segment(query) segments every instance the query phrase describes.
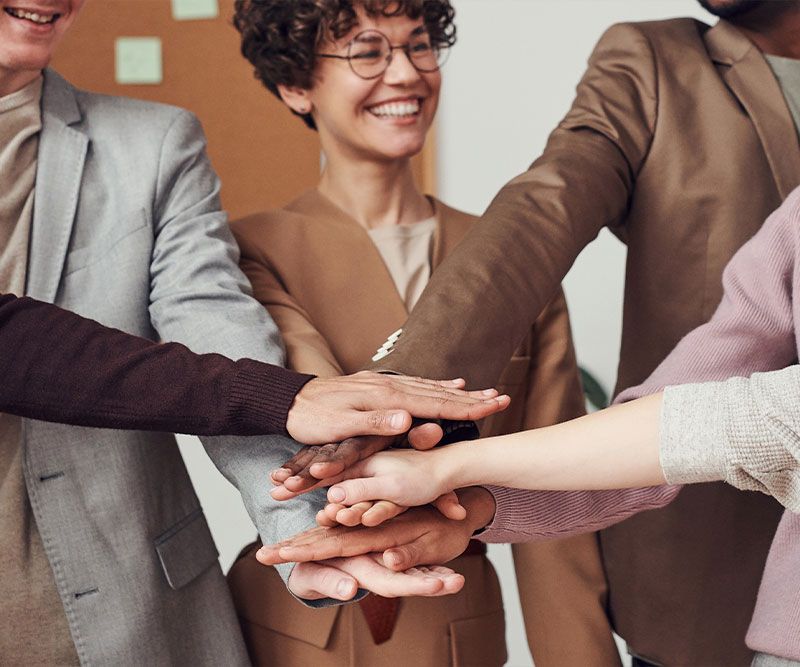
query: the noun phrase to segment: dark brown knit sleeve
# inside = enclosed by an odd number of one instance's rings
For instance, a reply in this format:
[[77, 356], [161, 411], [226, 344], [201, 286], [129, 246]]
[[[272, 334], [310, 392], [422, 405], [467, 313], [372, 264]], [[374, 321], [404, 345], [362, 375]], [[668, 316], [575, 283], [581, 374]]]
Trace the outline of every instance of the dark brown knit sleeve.
[[249, 435], [285, 432], [287, 414], [297, 391], [314, 376], [295, 373], [282, 368], [247, 359], [236, 362], [217, 354], [197, 355], [178, 343], [156, 343], [102, 325], [50, 304], [0, 293], [0, 411], [35, 419], [92, 427], [180, 432], [201, 435]]

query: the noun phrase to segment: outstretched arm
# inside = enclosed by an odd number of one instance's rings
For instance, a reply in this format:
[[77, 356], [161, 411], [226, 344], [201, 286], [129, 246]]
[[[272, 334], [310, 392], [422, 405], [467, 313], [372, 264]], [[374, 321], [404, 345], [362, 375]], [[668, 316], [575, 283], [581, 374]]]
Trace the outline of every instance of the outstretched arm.
[[386, 500], [409, 506], [426, 504], [447, 491], [479, 484], [531, 490], [564, 490], [615, 489], [665, 484], [658, 456], [661, 398], [659, 394], [553, 426], [438, 448], [429, 452], [403, 451], [382, 452], [348, 470], [345, 479], [328, 489], [329, 501], [349, 505], [370, 500]]
[[478, 223], [435, 272], [396, 342], [386, 341], [391, 352], [376, 361], [379, 369], [437, 377], [465, 376], [470, 386], [493, 386], [513, 352], [556, 291], [578, 254], [606, 225], [618, 230], [625, 219], [639, 169], [647, 155], [656, 121], [657, 77], [651, 48], [645, 35], [633, 24], [612, 26], [596, 45], [569, 112], [549, 138], [543, 154], [523, 173], [502, 188]]
[[[725, 481], [743, 490], [758, 490], [772, 495], [793, 512], [800, 510], [800, 411], [800, 366], [794, 365], [781, 370], [717, 382], [682, 385], [555, 426], [446, 447], [429, 452], [389, 452], [377, 454], [346, 474], [362, 478], [345, 480], [328, 489], [328, 500], [346, 505], [380, 498], [406, 505], [421, 505], [449, 490], [479, 484], [534, 490], [602, 490], [716, 481]], [[629, 493], [613, 491], [618, 500], [627, 496], [643, 500], [656, 489], [637, 489]], [[637, 511], [627, 502], [618, 504], [613, 520], [619, 520], [619, 513]], [[605, 501], [606, 494], [592, 494], [594, 502]]]
[[294, 373], [275, 365], [244, 359], [235, 362], [221, 354], [195, 354], [179, 343], [156, 343], [103, 325], [51, 304], [2, 293], [0, 301], [0, 374], [0, 410], [23, 417], [90, 427], [168, 431], [205, 435], [227, 434], [234, 435], [285, 433], [287, 415], [295, 394], [313, 376]]
[[250, 359], [232, 360], [219, 354], [196, 354], [180, 343], [158, 343], [116, 330], [51, 304], [0, 293], [0, 349], [7, 352], [0, 357], [0, 411], [24, 417], [88, 427], [167, 431], [204, 435], [290, 434], [305, 443], [322, 443], [361, 433], [401, 434], [411, 426], [410, 412], [476, 414], [493, 411], [497, 401], [457, 390], [454, 383], [363, 373], [341, 378], [321, 379]]

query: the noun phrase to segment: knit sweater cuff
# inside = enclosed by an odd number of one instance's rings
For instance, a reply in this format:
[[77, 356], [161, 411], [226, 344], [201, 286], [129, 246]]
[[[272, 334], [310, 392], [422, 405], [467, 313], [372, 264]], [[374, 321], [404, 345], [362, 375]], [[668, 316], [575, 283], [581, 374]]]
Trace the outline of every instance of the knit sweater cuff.
[[277, 366], [247, 359], [236, 362], [237, 372], [230, 389], [228, 416], [230, 423], [237, 425], [243, 434], [276, 434], [287, 435], [286, 426], [289, 411], [296, 395], [305, 384], [315, 377], [314, 375], [302, 374]]
[[[521, 510], [519, 501], [520, 491], [515, 489], [487, 485], [485, 488], [492, 494], [495, 502], [495, 513], [491, 522], [481, 531], [477, 531], [474, 538], [487, 543], [513, 543], [521, 541], [519, 531], [515, 529], [513, 522], [506, 521], [510, 516], [514, 516]], [[531, 539], [532, 529], [524, 536], [526, 541]]]

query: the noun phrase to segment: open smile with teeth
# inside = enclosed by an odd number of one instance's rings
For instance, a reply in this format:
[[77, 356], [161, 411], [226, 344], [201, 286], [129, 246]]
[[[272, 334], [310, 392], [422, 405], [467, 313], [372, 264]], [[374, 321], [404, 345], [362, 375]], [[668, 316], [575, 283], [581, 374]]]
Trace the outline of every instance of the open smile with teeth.
[[368, 108], [370, 113], [378, 117], [401, 118], [406, 118], [415, 116], [419, 114], [421, 105], [420, 98], [411, 100], [392, 102], [381, 104]]
[[56, 13], [50, 14], [39, 13], [23, 9], [8, 7], [4, 9], [4, 11], [15, 18], [27, 20], [39, 25], [45, 25], [53, 23], [58, 19], [60, 15]]

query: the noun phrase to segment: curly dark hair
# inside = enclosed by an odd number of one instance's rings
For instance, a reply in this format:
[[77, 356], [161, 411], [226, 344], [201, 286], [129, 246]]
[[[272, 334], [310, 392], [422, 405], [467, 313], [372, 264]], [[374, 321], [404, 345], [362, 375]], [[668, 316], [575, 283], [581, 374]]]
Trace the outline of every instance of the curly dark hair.
[[[241, 53], [255, 67], [255, 76], [274, 94], [279, 97], [278, 84], [311, 89], [313, 72], [316, 62], [316, 53], [324, 40], [338, 40], [351, 31], [358, 21], [356, 7], [360, 8], [369, 16], [407, 16], [413, 19], [422, 18], [434, 46], [444, 48], [452, 46], [456, 40], [456, 30], [453, 21], [455, 12], [449, 0], [236, 0], [233, 24], [242, 36]], [[316, 129], [311, 113], [299, 114], [310, 128]]]

